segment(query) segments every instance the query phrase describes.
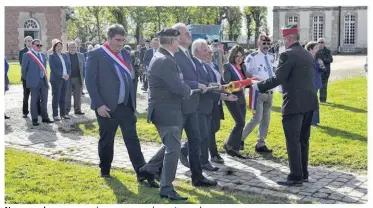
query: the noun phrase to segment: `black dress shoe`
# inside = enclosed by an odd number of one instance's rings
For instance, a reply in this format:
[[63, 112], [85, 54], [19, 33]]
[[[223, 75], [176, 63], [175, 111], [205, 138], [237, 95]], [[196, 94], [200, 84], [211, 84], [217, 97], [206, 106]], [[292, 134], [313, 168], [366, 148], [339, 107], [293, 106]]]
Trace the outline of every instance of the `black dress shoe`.
[[196, 181], [192, 182], [192, 185], [197, 187], [206, 186], [204, 187], [216, 186], [217, 184], [218, 183], [214, 180], [211, 180], [204, 177], [203, 178]]
[[83, 115], [86, 114], [80, 111], [79, 112], [75, 112], [76, 115]]
[[32, 123], [34, 126], [38, 126], [39, 125], [38, 120], [33, 120]]
[[168, 198], [170, 200], [188, 200], [188, 198], [187, 197], [183, 197], [179, 195], [176, 191], [171, 191], [173, 192], [166, 194], [162, 194], [161, 192], [160, 197], [163, 198]]
[[286, 179], [288, 180], [281, 180], [277, 181], [278, 186], [279, 185], [288, 186], [296, 186], [298, 187], [302, 186], [302, 181], [296, 181], [290, 180]]
[[270, 149], [265, 145], [261, 147], [256, 147], [255, 150], [256, 152], [261, 153], [272, 153], [272, 150]]
[[244, 150], [244, 141], [241, 141], [240, 144], [240, 150]]
[[309, 179], [307, 178], [303, 178], [303, 182], [309, 182]]
[[111, 179], [112, 178], [110, 174], [100, 174], [100, 177], [107, 179]]
[[159, 184], [156, 182], [155, 182], [154, 178], [154, 174], [150, 173], [151, 172], [143, 171], [139, 170], [138, 177], [138, 182], [143, 182], [141, 181], [147, 180], [148, 183], [150, 187], [157, 188], [159, 188]]
[[212, 166], [212, 164], [210, 163], [206, 163], [208, 164], [201, 165], [201, 166], [203, 170], [213, 171], [217, 171], [221, 168], [217, 167]]
[[189, 163], [188, 158], [185, 154], [181, 153], [180, 156], [180, 161], [185, 167], [190, 168], [190, 167]]
[[23, 114], [23, 118], [27, 118], [29, 116], [27, 114]]
[[147, 180], [150, 187], [153, 188], [159, 188], [160, 187], [158, 183], [153, 179], [154, 180], [148, 180], [150, 179]]
[[246, 157], [242, 155], [237, 151], [230, 148], [229, 146], [225, 145], [224, 144], [224, 149], [225, 149], [227, 154], [233, 157], [237, 157], [243, 159], [247, 159]]
[[10, 117], [5, 115], [5, 119], [10, 119]]
[[217, 163], [224, 164], [224, 162], [223, 158], [221, 158], [219, 154], [214, 156], [211, 158], [211, 161]]
[[54, 123], [54, 121], [52, 121], [48, 118], [46, 119], [42, 119], [42, 122], [45, 123]]

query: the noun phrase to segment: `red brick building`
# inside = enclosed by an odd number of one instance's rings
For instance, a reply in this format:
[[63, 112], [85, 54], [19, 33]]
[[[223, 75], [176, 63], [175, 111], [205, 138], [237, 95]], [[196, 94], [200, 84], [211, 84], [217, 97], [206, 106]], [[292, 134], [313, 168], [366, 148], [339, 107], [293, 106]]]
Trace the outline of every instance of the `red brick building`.
[[66, 15], [64, 7], [23, 7], [7, 6], [5, 9], [5, 56], [9, 59], [18, 59], [18, 51], [24, 47], [24, 37], [29, 35], [36, 39], [40, 39], [43, 45], [43, 51], [47, 51], [51, 46], [51, 41], [54, 39], [58, 39], [65, 43], [67, 42], [66, 19]]

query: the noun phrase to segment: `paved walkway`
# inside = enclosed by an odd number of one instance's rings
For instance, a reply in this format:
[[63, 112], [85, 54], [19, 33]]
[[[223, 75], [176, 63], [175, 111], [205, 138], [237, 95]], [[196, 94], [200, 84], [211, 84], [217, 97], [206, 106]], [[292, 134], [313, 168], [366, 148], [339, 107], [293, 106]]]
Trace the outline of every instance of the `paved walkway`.
[[[325, 203], [367, 203], [367, 190], [368, 186], [367, 175], [362, 175], [318, 167], [310, 167], [310, 183], [306, 183], [301, 187], [294, 187], [290, 188], [277, 185], [276, 180], [283, 178], [290, 172], [286, 164], [282, 164], [269, 160], [260, 159], [250, 160], [241, 160], [222, 154], [225, 161], [225, 166], [215, 164], [222, 169], [216, 172], [205, 172], [206, 176], [216, 179], [221, 187], [235, 191], [241, 191], [250, 194], [258, 194], [266, 196], [278, 197], [288, 201], [298, 201], [302, 203], [316, 202]], [[21, 112], [22, 94], [22, 85], [12, 85], [6, 95], [5, 112], [12, 118], [5, 121], [5, 146], [44, 155], [55, 159], [62, 158], [91, 163], [98, 164], [97, 141], [97, 137], [80, 136], [83, 134], [75, 129], [73, 124], [95, 120], [94, 112], [90, 110], [88, 105], [89, 99], [87, 95], [83, 100], [82, 109], [87, 113], [83, 116], [72, 116], [72, 119], [62, 121], [49, 125], [41, 123], [41, 125], [37, 127], [32, 126], [31, 120], [22, 118]], [[116, 139], [115, 152], [113, 166], [123, 168], [132, 168], [124, 143], [120, 139]], [[146, 161], [153, 155], [160, 145], [155, 143], [147, 143], [141, 142], [142, 148]], [[180, 163], [177, 172], [177, 178], [190, 178], [190, 171]], [[146, 109], [146, 93], [141, 93], [139, 101], [139, 111], [143, 113]], [[51, 96], [50, 94], [48, 108], [51, 117]]]

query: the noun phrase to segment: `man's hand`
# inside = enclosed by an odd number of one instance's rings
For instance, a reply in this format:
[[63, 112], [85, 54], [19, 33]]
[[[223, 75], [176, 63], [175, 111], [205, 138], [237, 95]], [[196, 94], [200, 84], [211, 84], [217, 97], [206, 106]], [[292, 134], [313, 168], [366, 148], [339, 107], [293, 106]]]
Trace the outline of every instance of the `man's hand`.
[[202, 93], [204, 93], [208, 91], [207, 86], [203, 84], [198, 83], [198, 88], [202, 90]]
[[216, 90], [221, 91], [222, 89], [222, 88], [221, 84], [217, 83], [209, 83], [209, 86], [207, 87], [217, 87]]
[[67, 81], [69, 79], [69, 75], [67, 74], [63, 76], [63, 79]]
[[110, 109], [105, 106], [107, 105], [103, 105], [97, 109], [98, 114], [102, 117], [106, 117], [110, 118], [110, 115], [108, 111], [110, 111]]
[[221, 94], [220, 98], [221, 100], [230, 101], [237, 101], [238, 99], [238, 97], [232, 94], [226, 95], [228, 94], [222, 93]]

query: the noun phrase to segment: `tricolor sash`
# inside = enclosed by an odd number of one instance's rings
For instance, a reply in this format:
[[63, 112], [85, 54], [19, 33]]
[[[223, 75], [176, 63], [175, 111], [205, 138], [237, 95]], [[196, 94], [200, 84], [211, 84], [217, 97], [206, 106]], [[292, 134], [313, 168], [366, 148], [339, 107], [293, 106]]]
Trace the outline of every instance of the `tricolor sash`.
[[43, 73], [44, 74], [44, 78], [47, 79], [46, 69], [45, 68], [42, 62], [41, 61], [33, 52], [29, 51], [27, 52], [26, 52], [38, 65], [40, 69]]
[[122, 70], [127, 73], [128, 76], [131, 77], [130, 65], [124, 60], [119, 57], [115, 52], [110, 49], [108, 43], [105, 43], [105, 44], [101, 46], [101, 48], [104, 53], [110, 60], [114, 62], [114, 64], [120, 68]]
[[256, 112], [256, 108], [258, 96], [259, 92], [251, 87], [249, 91], [249, 107], [252, 111], [253, 114], [257, 113]]
[[244, 75], [238, 70], [240, 69], [238, 69], [232, 64], [231, 65], [230, 63], [231, 69], [237, 78], [241, 81], [245, 79]]

